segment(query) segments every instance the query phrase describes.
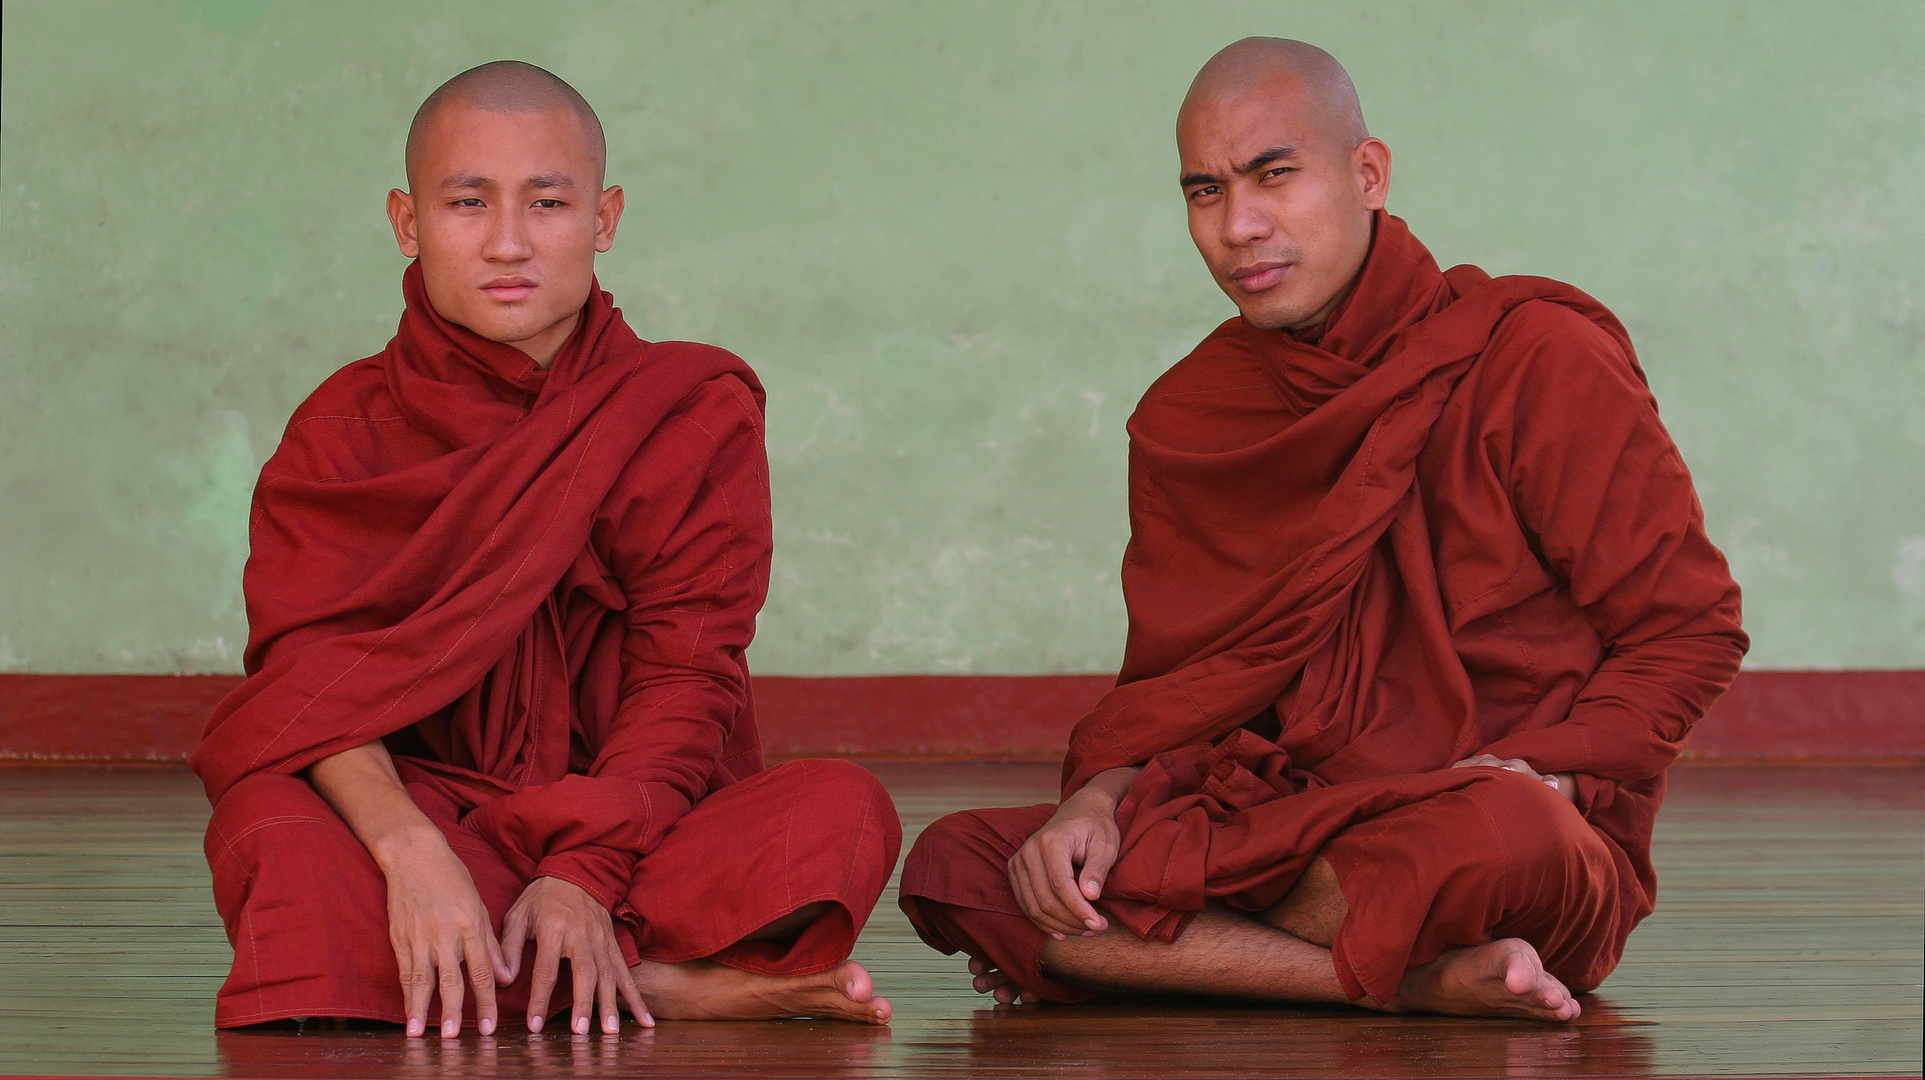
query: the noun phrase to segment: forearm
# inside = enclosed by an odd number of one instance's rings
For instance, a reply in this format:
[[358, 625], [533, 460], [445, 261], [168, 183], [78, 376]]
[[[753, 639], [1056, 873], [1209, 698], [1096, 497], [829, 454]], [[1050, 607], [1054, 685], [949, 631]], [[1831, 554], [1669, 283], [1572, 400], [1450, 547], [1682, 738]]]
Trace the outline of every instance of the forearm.
[[320, 760], [308, 768], [307, 777], [320, 795], [335, 809], [385, 872], [391, 872], [411, 847], [425, 843], [446, 843], [438, 828], [417, 806], [404, 788], [385, 746], [377, 740]]
[[1111, 768], [1094, 776], [1080, 789], [1066, 800], [1064, 804], [1074, 802], [1088, 806], [1102, 806], [1112, 814], [1127, 794], [1135, 778], [1141, 771], [1141, 766]]

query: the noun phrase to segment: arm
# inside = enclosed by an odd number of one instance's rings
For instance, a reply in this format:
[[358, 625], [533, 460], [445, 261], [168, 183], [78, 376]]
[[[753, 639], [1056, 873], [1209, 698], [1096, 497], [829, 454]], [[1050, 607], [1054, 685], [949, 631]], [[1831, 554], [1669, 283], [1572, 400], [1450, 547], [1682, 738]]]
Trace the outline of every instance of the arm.
[[623, 911], [636, 861], [707, 793], [729, 733], [748, 704], [748, 675], [743, 659], [766, 588], [771, 547], [767, 477], [759, 408], [739, 381], [716, 380], [697, 390], [638, 452], [596, 521], [590, 540], [625, 597], [619, 692], [608, 715], [584, 709], [585, 738], [596, 757], [587, 774], [523, 791], [478, 808], [468, 822], [485, 836], [512, 835], [511, 848], [535, 854], [531, 883], [503, 922], [503, 946], [517, 957], [530, 937], [537, 947], [530, 990], [530, 1026], [538, 1030], [563, 957], [570, 960], [575, 979], [573, 1030], [586, 1034], [591, 1001], [599, 1003], [604, 1031], [618, 1030], [617, 991], [643, 1023], [650, 1023], [612, 932], [611, 912]]
[[1533, 345], [1508, 382], [1515, 399], [1507, 476], [1513, 505], [1544, 560], [1561, 579], [1604, 645], [1605, 657], [1561, 724], [1508, 736], [1483, 750], [1497, 759], [1521, 759], [1541, 774], [1576, 773], [1577, 805], [1588, 813], [1609, 805], [1619, 784], [1656, 776], [1676, 757], [1690, 729], [1734, 677], [1748, 641], [1739, 626], [1739, 597], [1722, 557], [1707, 537], [1688, 470], [1657, 414], [1655, 402], [1622, 348], [1602, 330], [1567, 313], [1566, 324]]
[[1007, 872], [1019, 906], [1038, 927], [1061, 941], [1071, 934], [1084, 935], [1102, 932], [1109, 922], [1091, 903], [1100, 897], [1108, 873], [1120, 852], [1120, 832], [1116, 819], [1117, 808], [1139, 772], [1141, 766], [1114, 768], [1100, 773], [1063, 801], [1051, 819], [1025, 842], [1008, 863]]
[[466, 869], [432, 821], [414, 803], [400, 781], [385, 747], [378, 740], [318, 761], [308, 769], [309, 780], [367, 848], [386, 878], [390, 935], [399, 968], [410, 1036], [424, 1035], [429, 1004], [438, 987], [442, 1001], [442, 1037], [459, 1035], [464, 991], [463, 963], [477, 999], [478, 1020], [482, 1034], [492, 1034], [498, 1021], [493, 982], [513, 978], [493, 935], [491, 919]]

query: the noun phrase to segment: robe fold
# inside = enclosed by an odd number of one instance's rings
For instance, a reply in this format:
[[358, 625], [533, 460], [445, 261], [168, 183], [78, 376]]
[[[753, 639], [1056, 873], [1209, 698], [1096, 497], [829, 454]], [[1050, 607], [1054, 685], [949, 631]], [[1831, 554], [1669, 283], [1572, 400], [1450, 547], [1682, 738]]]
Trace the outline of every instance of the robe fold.
[[[1448, 768], [1480, 752], [1525, 760], [1542, 773], [1579, 773], [1576, 813], [1610, 853], [1608, 872], [1590, 858], [1581, 873], [1613, 903], [1575, 908], [1594, 924], [1559, 975], [1581, 990], [1601, 982], [1656, 896], [1648, 846], [1665, 774], [1691, 728], [1734, 677], [1745, 648], [1737, 587], [1707, 536], [1689, 475], [1660, 418], [1623, 326], [1591, 296], [1548, 278], [1489, 276], [1469, 265], [1442, 272], [1400, 219], [1379, 212], [1371, 251], [1350, 294], [1319, 332], [1297, 336], [1229, 319], [1149, 389], [1129, 422], [1131, 539], [1122, 568], [1130, 628], [1119, 683], [1073, 731], [1063, 773], [1065, 795], [1111, 767], [1145, 766], [1118, 811], [1124, 849], [1106, 884], [1101, 905], [1137, 936], [1172, 941], [1206, 901], [1258, 912], [1278, 904], [1316, 854], [1361, 824], [1456, 794], [1473, 804], [1512, 803], [1498, 770]], [[1335, 951], [1347, 991], [1387, 1001], [1404, 970], [1497, 925], [1450, 909], [1450, 876], [1403, 883], [1401, 901], [1358, 895], [1365, 874], [1338, 867], [1353, 916], [1368, 905], [1372, 920], [1350, 919]], [[1032, 815], [937, 824], [904, 866], [903, 905], [937, 947], [980, 948], [940, 905], [986, 914], [1007, 908], [999, 863], [1043, 822]], [[1406, 862], [1428, 846], [1468, 843], [1415, 812], [1374, 859]], [[1041, 934], [998, 923], [1023, 944], [997, 944], [1039, 996], [1066, 996], [1035, 964]]]
[[[891, 803], [871, 777], [839, 762], [800, 763], [764, 774], [744, 654], [767, 589], [771, 543], [761, 384], [743, 361], [710, 345], [642, 342], [596, 286], [576, 330], [549, 367], [439, 317], [412, 265], [404, 277], [405, 314], [387, 350], [336, 372], [297, 410], [255, 490], [244, 584], [250, 622], [245, 682], [218, 706], [191, 761], [216, 809], [207, 840], [219, 905], [238, 955], [216, 1015], [223, 1026], [304, 1014], [402, 1019], [378, 872], [342, 823], [298, 774], [319, 759], [381, 738], [415, 802], [445, 831], [499, 921], [527, 881], [544, 875], [577, 883], [610, 910], [631, 960], [708, 957], [763, 971], [821, 971], [846, 957], [893, 864], [900, 835]], [[781, 914], [820, 899], [838, 908], [784, 952], [738, 940]], [[669, 919], [651, 880], [707, 881], [712, 894]], [[784, 795], [720, 799], [735, 786], [776, 783]], [[773, 853], [755, 835], [773, 828], [784, 841]], [[715, 898], [739, 886], [741, 903]]]

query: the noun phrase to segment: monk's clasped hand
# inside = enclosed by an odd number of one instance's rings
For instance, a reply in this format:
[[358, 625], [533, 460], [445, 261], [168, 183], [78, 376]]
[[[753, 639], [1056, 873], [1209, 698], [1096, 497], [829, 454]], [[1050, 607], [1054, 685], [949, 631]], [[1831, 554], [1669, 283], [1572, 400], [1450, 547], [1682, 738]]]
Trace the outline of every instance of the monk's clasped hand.
[[1057, 940], [1098, 933], [1108, 928], [1108, 921], [1094, 904], [1120, 851], [1120, 831], [1115, 818], [1116, 805], [1138, 769], [1110, 769], [1064, 800], [1053, 817], [1024, 843], [1008, 863], [1007, 874], [1019, 906], [1033, 923]]
[[1542, 774], [1523, 759], [1503, 759], [1490, 754], [1480, 754], [1454, 763], [1452, 768], [1475, 767], [1490, 767], [1518, 773], [1546, 784], [1565, 798], [1569, 802], [1576, 802], [1576, 788], [1575, 773]]
[[608, 910], [583, 888], [562, 879], [541, 877], [530, 883], [503, 920], [501, 945], [513, 969], [518, 967], [531, 937], [536, 947], [526, 1024], [531, 1032], [542, 1031], [562, 959], [569, 961], [573, 984], [572, 1032], [581, 1036], [590, 1033], [590, 1012], [598, 1012], [603, 1034], [619, 1033], [618, 997], [643, 1026], [654, 1024], [620, 948]]

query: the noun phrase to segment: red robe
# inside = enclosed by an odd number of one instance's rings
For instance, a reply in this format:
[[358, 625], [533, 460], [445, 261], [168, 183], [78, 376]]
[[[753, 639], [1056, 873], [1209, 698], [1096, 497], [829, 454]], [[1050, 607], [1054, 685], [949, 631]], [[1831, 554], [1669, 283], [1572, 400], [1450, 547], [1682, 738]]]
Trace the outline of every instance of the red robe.
[[[597, 287], [577, 329], [549, 368], [438, 317], [413, 266], [403, 278], [408, 307], [387, 350], [334, 374], [297, 410], [255, 490], [245, 587], [250, 621], [246, 682], [218, 707], [192, 760], [215, 807], [207, 844], [216, 897], [238, 955], [216, 1013], [222, 1027], [304, 1014], [404, 1019], [385, 920], [385, 883], [364, 849], [299, 774], [317, 759], [382, 738], [410, 793], [463, 859], [497, 922], [530, 879], [547, 875], [579, 884], [611, 910], [630, 960], [714, 959], [771, 973], [822, 970], [846, 958], [894, 863], [900, 830], [887, 795], [866, 772], [842, 762], [798, 762], [764, 772], [744, 656], [767, 588], [771, 539], [760, 383], [730, 353], [700, 344], [641, 342]], [[820, 899], [835, 908], [787, 946], [736, 943], [773, 919]], [[505, 998], [526, 997], [525, 977]]]
[[[1373, 247], [1352, 293], [1313, 341], [1228, 320], [1150, 388], [1129, 423], [1131, 539], [1122, 573], [1131, 626], [1119, 685], [1074, 729], [1063, 773], [1066, 794], [1108, 768], [1148, 763], [1118, 812], [1124, 847], [1101, 904], [1137, 935], [1172, 941], [1208, 899], [1253, 912], [1275, 906], [1321, 850], [1337, 869], [1352, 911], [1333, 951], [1347, 991], [1387, 1001], [1406, 969], [1531, 920], [1553, 970], [1579, 990], [1598, 985], [1656, 896], [1648, 848], [1667, 768], [1695, 722], [1733, 679], [1745, 648], [1737, 588], [1706, 534], [1687, 470], [1661, 422], [1623, 326], [1593, 298], [1553, 280], [1440, 270], [1400, 219], [1379, 213]], [[936, 946], [998, 952], [1038, 996], [1079, 996], [1041, 973], [1022, 922], [959, 913], [1014, 913], [999, 865], [1048, 815], [1034, 807], [937, 826], [904, 864], [903, 904]], [[1491, 865], [1490, 847], [1538, 850], [1572, 878], [1561, 915], [1525, 912], [1531, 893]], [[1579, 773], [1577, 811], [1545, 801], [1516, 774], [1448, 766], [1480, 752], [1525, 760], [1542, 773]], [[1401, 824], [1365, 848], [1351, 832], [1373, 819]], [[1531, 822], [1494, 821], [1495, 804]]]

